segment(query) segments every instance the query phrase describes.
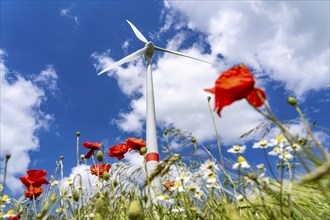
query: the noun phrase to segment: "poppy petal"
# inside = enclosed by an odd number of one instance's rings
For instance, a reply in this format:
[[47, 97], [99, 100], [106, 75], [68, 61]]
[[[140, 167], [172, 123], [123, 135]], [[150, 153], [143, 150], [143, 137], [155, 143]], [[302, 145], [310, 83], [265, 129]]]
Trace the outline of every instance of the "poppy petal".
[[265, 93], [262, 89], [258, 88], [256, 88], [250, 92], [247, 96], [246, 98], [247, 100], [252, 106], [257, 107], [261, 107], [266, 99], [266, 97]]

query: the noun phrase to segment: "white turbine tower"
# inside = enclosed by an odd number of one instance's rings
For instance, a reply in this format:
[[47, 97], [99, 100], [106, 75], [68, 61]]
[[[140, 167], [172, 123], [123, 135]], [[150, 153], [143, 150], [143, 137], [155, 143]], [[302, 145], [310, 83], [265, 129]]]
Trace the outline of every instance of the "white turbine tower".
[[[118, 66], [135, 59], [143, 55], [145, 56], [147, 74], [146, 81], [146, 142], [147, 152], [146, 156], [147, 170], [148, 173], [151, 173], [159, 162], [159, 158], [157, 138], [156, 125], [155, 107], [154, 100], [153, 83], [152, 74], [152, 65], [151, 61], [155, 50], [170, 53], [200, 61], [211, 64], [209, 62], [189, 56], [185, 54], [161, 48], [156, 46], [150, 41], [148, 42], [146, 38], [142, 34], [130, 21], [126, 20], [135, 33], [136, 37], [144, 43], [145, 43], [145, 47], [137, 51], [114, 63], [97, 74], [99, 75], [108, 71]], [[157, 194], [161, 189], [161, 184], [159, 178], [155, 178], [151, 185], [152, 185]]]

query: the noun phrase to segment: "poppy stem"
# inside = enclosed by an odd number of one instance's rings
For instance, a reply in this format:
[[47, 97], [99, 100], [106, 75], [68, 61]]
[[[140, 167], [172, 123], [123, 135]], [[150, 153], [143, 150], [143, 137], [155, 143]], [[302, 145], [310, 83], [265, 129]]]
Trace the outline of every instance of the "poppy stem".
[[79, 159], [80, 161], [79, 152], [79, 143], [80, 135], [76, 135], [77, 139], [76, 137], [76, 154], [77, 166], [79, 166]]

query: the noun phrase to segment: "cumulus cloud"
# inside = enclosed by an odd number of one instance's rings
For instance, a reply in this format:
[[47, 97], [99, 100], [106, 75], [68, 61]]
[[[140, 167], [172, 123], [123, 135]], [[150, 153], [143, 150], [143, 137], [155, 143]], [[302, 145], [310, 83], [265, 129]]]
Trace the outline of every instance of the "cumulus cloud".
[[[39, 74], [32, 77], [32, 79], [27, 79], [19, 74], [11, 72], [6, 66], [4, 60], [5, 53], [0, 49], [1, 96], [0, 100], [1, 106], [0, 116], [1, 120], [0, 124], [1, 128], [1, 138], [0, 142], [1, 150], [1, 155], [12, 154], [9, 163], [7, 177], [11, 184], [7, 186], [13, 193], [22, 188], [17, 177], [19, 175], [24, 175], [30, 162], [29, 152], [38, 150], [39, 146], [39, 140], [36, 132], [42, 129], [47, 129], [49, 122], [54, 120], [54, 116], [42, 111], [41, 108], [42, 103], [46, 100], [46, 87], [50, 86], [48, 91], [52, 91], [57, 90], [56, 83], [57, 79], [57, 75], [53, 67], [48, 67]], [[48, 79], [50, 81], [45, 81], [44, 79]]]
[[298, 97], [303, 99], [308, 91], [314, 90], [317, 91], [324, 88], [329, 80], [329, 2], [321, 1], [314, 2], [298, 1], [274, 2], [247, 2], [223, 1], [205, 2], [183, 1], [166, 1], [165, 6], [171, 11], [175, 10], [180, 14], [185, 14], [188, 28], [204, 32], [207, 36], [213, 55], [221, 54], [230, 63], [244, 62], [251, 66], [264, 75], [273, 79], [283, 82], [288, 90], [295, 94]]

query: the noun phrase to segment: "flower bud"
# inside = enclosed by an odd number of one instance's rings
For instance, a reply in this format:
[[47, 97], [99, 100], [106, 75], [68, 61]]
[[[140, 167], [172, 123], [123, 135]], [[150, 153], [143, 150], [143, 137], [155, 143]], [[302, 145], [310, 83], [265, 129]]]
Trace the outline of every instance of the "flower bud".
[[52, 203], [54, 203], [56, 199], [56, 193], [54, 193], [52, 194], [50, 199]]
[[9, 160], [11, 156], [10, 154], [6, 154], [5, 157], [6, 160]]
[[75, 202], [76, 200], [76, 202], [79, 201], [79, 194], [77, 190], [75, 189], [73, 189], [72, 192], [72, 196]]
[[141, 218], [142, 214], [142, 210], [140, 204], [138, 200], [133, 200], [135, 201], [132, 201], [129, 207], [128, 212], [128, 218], [131, 220], [137, 220]]
[[296, 99], [293, 97], [289, 97], [287, 101], [290, 105], [295, 106], [297, 103]]
[[64, 158], [64, 156], [60, 156], [60, 160], [63, 160]]
[[81, 133], [78, 131], [76, 133], [77, 138], [78, 137], [79, 137]]
[[108, 181], [110, 177], [109, 173], [106, 171], [104, 172], [103, 173], [102, 179], [106, 181]]
[[168, 134], [168, 130], [166, 130], [163, 132], [165, 136]]
[[209, 97], [208, 95], [207, 100], [210, 101], [211, 99], [210, 95]]
[[195, 137], [191, 137], [191, 141], [192, 143], [196, 143], [196, 138]]
[[147, 153], [147, 148], [146, 147], [142, 147], [140, 150], [140, 151], [143, 155]]
[[118, 184], [117, 180], [114, 180], [113, 183], [113, 185], [115, 188]]
[[99, 150], [97, 153], [96, 157], [99, 162], [103, 162], [104, 158], [103, 152]]

